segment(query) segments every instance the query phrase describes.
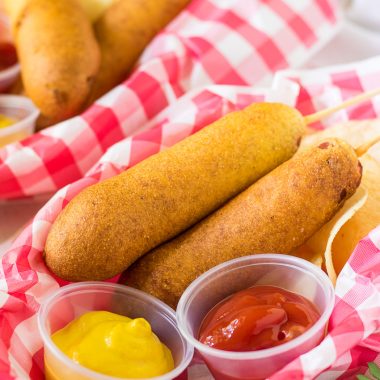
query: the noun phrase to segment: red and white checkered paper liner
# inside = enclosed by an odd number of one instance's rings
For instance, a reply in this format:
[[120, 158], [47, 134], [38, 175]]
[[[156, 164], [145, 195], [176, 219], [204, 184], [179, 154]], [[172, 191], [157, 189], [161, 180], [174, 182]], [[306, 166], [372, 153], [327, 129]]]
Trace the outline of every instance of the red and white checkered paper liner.
[[[380, 57], [351, 65], [307, 72], [283, 71], [277, 74], [271, 89], [263, 90], [246, 86], [259, 81], [234, 82], [237, 78], [232, 74], [220, 74], [222, 79], [215, 79], [220, 65], [215, 66], [215, 42], [201, 49], [197, 43], [205, 37], [212, 40], [214, 28], [223, 27], [226, 11], [229, 20], [234, 19], [234, 34], [246, 29], [246, 24], [236, 24], [235, 11], [240, 21], [244, 16], [238, 6], [245, 1], [219, 1], [214, 1], [197, 1], [174, 22], [166, 32], [154, 42], [143, 58], [143, 64], [131, 79], [100, 101], [85, 114], [66, 123], [74, 136], [69, 138], [62, 124], [35, 135], [32, 139], [11, 146], [7, 157], [21, 170], [27, 154], [30, 163], [53, 155], [55, 159], [36, 167], [33, 176], [24, 169], [23, 175], [10, 179], [3, 197], [37, 194], [42, 191], [51, 191], [74, 179], [80, 178], [92, 166], [87, 175], [57, 192], [39, 212], [1, 259], [0, 272], [0, 379], [26, 378], [43, 379], [43, 358], [42, 343], [37, 330], [36, 313], [42, 300], [64, 283], [53, 277], [42, 260], [42, 252], [50, 226], [64, 206], [83, 188], [116, 174], [198, 130], [227, 112], [244, 107], [253, 101], [276, 100], [294, 104], [304, 113], [310, 113], [360, 92], [380, 85]], [[299, 358], [275, 375], [271, 379], [328, 379], [349, 377], [358, 372], [365, 372], [366, 361], [379, 360], [380, 334], [380, 227], [360, 243], [338, 279], [336, 291], [336, 305], [330, 322], [329, 335], [317, 348]], [[372, 101], [339, 113], [335, 118], [343, 119], [364, 118], [378, 116], [380, 112], [380, 102]], [[209, 379], [204, 364], [192, 363], [185, 376], [190, 380]], [[257, 10], [266, 15], [282, 2], [261, 2]], [[330, 14], [329, 20], [334, 20], [333, 13], [325, 13], [327, 9], [332, 9], [326, 1], [317, 1], [312, 4], [325, 10], [319, 14]], [[29, 185], [34, 174], [37, 178], [33, 185], [11, 189], [12, 181]], [[199, 37], [194, 37], [194, 23], [199, 27], [206, 25], [199, 33]], [[181, 36], [169, 30], [175, 29], [188, 31]], [[112, 145], [97, 164], [93, 165], [107, 148]], [[91, 140], [87, 142], [89, 130], [93, 131]], [[188, 57], [188, 44], [194, 48]], [[316, 124], [316, 128], [325, 128], [326, 124]], [[43, 176], [39, 171], [43, 165], [45, 169]], [[72, 169], [75, 173], [67, 180]], [[208, 52], [214, 57], [206, 59]], [[56, 148], [49, 146], [54, 141]], [[192, 33], [188, 40], [186, 33]], [[60, 153], [54, 156], [54, 149]], [[0, 173], [4, 173], [4, 163]], [[128, 110], [123, 104], [129, 104]]]
[[[97, 102], [81, 115], [38, 133], [20, 142], [11, 144], [0, 150], [0, 199], [17, 198], [55, 191], [80, 178], [96, 163], [107, 149], [117, 142], [151, 127], [153, 118], [162, 111], [176, 102], [186, 93], [195, 90], [193, 107], [203, 107], [202, 113], [207, 113], [207, 103], [202, 103], [208, 92], [208, 86], [218, 84], [245, 86], [256, 85], [269, 80], [277, 70], [301, 64], [330, 39], [337, 29], [338, 0], [193, 0], [191, 4], [154, 40], [143, 56], [137, 69], [131, 77]], [[132, 145], [132, 152], [143, 149], [140, 143]], [[181, 132], [182, 138], [194, 131], [188, 128]], [[155, 134], [155, 142], [162, 137]]]
[[[2, 259], [0, 269], [0, 326], [1, 330], [0, 353], [0, 379], [26, 378], [39, 379], [43, 377], [43, 360], [42, 343], [37, 330], [36, 313], [43, 298], [65, 283], [53, 277], [43, 262], [42, 252], [50, 226], [64, 206], [83, 188], [116, 174], [147, 156], [146, 152], [140, 157], [131, 153], [132, 137], [113, 146], [87, 176], [57, 192], [37, 214], [29, 226], [25, 229]], [[283, 370], [272, 377], [272, 379], [311, 379], [317, 377], [321, 379], [350, 378], [354, 373], [365, 372], [367, 362], [380, 359], [378, 355], [380, 344], [380, 227], [360, 243], [338, 279], [336, 290], [336, 304], [330, 323], [329, 334], [319, 346], [296, 360]], [[181, 99], [177, 106], [169, 107], [150, 129], [152, 136], [146, 132], [136, 136], [136, 144], [149, 145], [153, 153], [163, 148], [160, 139], [145, 138], [160, 135], [165, 131], [165, 146], [173, 144], [183, 136], [177, 133], [177, 125], [196, 130], [210, 121], [231, 110], [243, 107], [251, 101], [272, 100], [286, 100], [290, 103], [296, 103], [297, 84], [312, 78], [308, 84], [301, 87], [300, 94], [307, 93], [307, 98], [298, 97], [297, 104], [313, 104], [316, 110], [319, 104], [332, 105], [338, 97], [344, 98], [353, 88], [337, 87], [330, 81], [322, 82], [322, 76], [318, 77], [312, 72], [290, 73], [295, 82], [290, 83], [281, 72], [276, 80], [275, 89], [250, 91], [246, 87], [226, 86], [216, 86], [205, 95], [201, 103], [208, 106], [204, 108], [190, 107], [194, 100], [191, 93]], [[211, 379], [203, 363], [195, 362], [188, 369], [185, 377], [189, 380]], [[380, 58], [356, 64], [356, 68], [369, 66], [364, 72], [370, 73], [372, 67], [380, 67]], [[361, 108], [364, 115], [373, 110], [377, 116], [380, 112], [380, 103], [373, 102]], [[339, 68], [342, 73], [346, 72], [347, 84], [354, 79], [349, 66]], [[323, 91], [313, 92], [314, 83], [323, 83]], [[357, 107], [340, 116], [345, 117], [354, 113]], [[356, 71], [355, 79], [363, 82], [363, 76], [358, 76]], [[177, 119], [184, 123], [177, 124]]]

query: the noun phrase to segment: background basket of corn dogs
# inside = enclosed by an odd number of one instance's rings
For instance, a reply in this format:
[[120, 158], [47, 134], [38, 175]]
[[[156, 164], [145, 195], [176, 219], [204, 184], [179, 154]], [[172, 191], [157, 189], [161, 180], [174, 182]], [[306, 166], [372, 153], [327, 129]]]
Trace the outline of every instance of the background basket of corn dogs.
[[[270, 252], [286, 253], [305, 258], [323, 268], [335, 285], [336, 301], [327, 337], [316, 347], [270, 378], [313, 378], [322, 373], [328, 379], [363, 372], [367, 362], [377, 360], [379, 344], [377, 318], [380, 308], [380, 291], [378, 285], [380, 261], [379, 199], [380, 157], [379, 97], [367, 100], [312, 123], [304, 116], [338, 105], [350, 98], [380, 86], [380, 57], [324, 70], [278, 71], [270, 88], [251, 87], [261, 80], [244, 73], [243, 62], [231, 64], [220, 73], [207, 66], [207, 54], [216, 54], [204, 48], [194, 61], [184, 49], [182, 57], [173, 55], [171, 43], [189, 50], [189, 40], [196, 45], [197, 35], [183, 42], [192, 24], [213, 15], [220, 24], [226, 23], [224, 11], [240, 14], [239, 1], [232, 1], [221, 11], [214, 2], [196, 1], [150, 47], [143, 57], [141, 65], [127, 82], [99, 100], [83, 114], [40, 132], [25, 141], [6, 146], [0, 153], [0, 197], [9, 199], [59, 190], [38, 213], [1, 259], [3, 300], [1, 320], [6, 338], [0, 352], [3, 362], [0, 375], [42, 377], [42, 343], [35, 328], [37, 310], [41, 300], [67, 281], [102, 280], [111, 279], [144, 290], [174, 307], [185, 288], [199, 275], [223, 261], [253, 253]], [[326, 18], [325, 29], [336, 24], [333, 4], [326, 3], [320, 11]], [[188, 379], [197, 379], [204, 366], [194, 362], [187, 373]], [[281, 69], [268, 64], [259, 79], [264, 79], [267, 72]], [[251, 18], [239, 21], [251, 27]], [[134, 105], [129, 108], [124, 107], [126, 101]], [[222, 37], [219, 31], [214, 42]]]
[[[68, 62], [64, 47], [55, 58], [58, 62], [47, 60], [54, 75], [56, 89], [31, 83], [30, 96], [41, 110], [47, 105], [53, 121], [66, 120], [13, 144], [8, 144], [0, 150], [0, 199], [18, 198], [56, 191], [63, 186], [84, 176], [113, 144], [144, 131], [143, 141], [150, 140], [148, 146], [167, 136], [146, 132], [156, 125], [156, 118], [172, 106], [188, 101], [190, 107], [176, 123], [174, 136], [159, 142], [164, 146], [191, 133], [194, 122], [191, 109], [198, 112], [197, 128], [208, 124], [229, 110], [218, 105], [218, 91], [211, 105], [209, 99], [213, 84], [246, 86], [237, 91], [225, 89], [237, 100], [224, 106], [242, 108], [254, 100], [257, 92], [254, 87], [270, 79], [277, 70], [293, 66], [307, 60], [313, 50], [326, 43], [338, 27], [338, 12], [334, 1], [319, 2], [307, 1], [300, 7], [290, 4], [283, 9], [270, 5], [230, 0], [221, 8], [216, 1], [205, 1], [194, 0], [150, 43], [137, 63], [134, 50], [137, 46], [144, 47], [153, 36], [147, 32], [147, 37], [139, 28], [150, 22], [143, 17], [150, 17], [168, 23], [166, 12], [156, 1], [139, 2], [141, 8], [148, 7], [141, 17], [127, 25], [135, 29], [135, 35], [145, 35], [139, 46], [137, 39], [126, 42], [123, 38], [129, 38], [123, 27], [133, 9], [114, 9], [111, 5], [92, 27], [84, 14], [80, 25], [85, 28], [92, 53], [99, 61], [109, 53], [99, 53], [101, 41], [96, 35], [97, 23], [103, 23], [111, 29], [103, 32], [115, 42], [110, 46], [105, 38], [104, 44], [132, 62], [121, 67], [130, 71], [122, 73], [118, 80], [123, 82], [90, 106], [89, 93], [96, 82], [85, 80], [101, 70], [82, 61], [83, 54], [88, 58], [83, 48], [71, 57], [81, 62], [81, 71], [76, 63]], [[47, 81], [45, 65], [34, 60], [54, 54], [51, 48], [50, 53], [42, 52], [35, 57], [33, 53], [26, 51], [25, 76], [32, 81]], [[11, 0], [3, 3], [11, 8], [12, 20], [35, 20], [33, 13], [20, 12], [28, 2]], [[32, 36], [22, 28], [13, 31], [16, 45], [32, 50], [29, 40]], [[68, 92], [65, 111], [55, 97], [57, 93]], [[46, 15], [38, 16], [39, 22], [54, 22], [45, 8]], [[152, 154], [151, 150], [135, 143], [139, 154]], [[299, 15], [312, 13], [316, 16], [298, 23]], [[113, 54], [109, 65], [120, 65], [120, 58]], [[265, 26], [276, 19], [276, 29], [272, 30]], [[295, 19], [295, 25], [290, 29], [288, 19]], [[78, 67], [76, 72], [65, 72], [67, 68]], [[108, 67], [106, 73], [116, 73], [114, 67]], [[54, 46], [53, 42], [45, 41], [46, 46]], [[53, 40], [59, 40], [59, 36], [48, 36]], [[138, 67], [129, 75], [133, 64]], [[37, 73], [33, 67], [44, 67]], [[107, 13], [119, 14], [117, 19]], [[162, 124], [161, 128], [168, 130], [169, 126]], [[178, 7], [186, 3], [174, 2]], [[82, 13], [75, 7], [74, 14]], [[112, 34], [117, 35], [122, 40], [115, 39]], [[215, 61], [219, 68], [215, 71]], [[37, 4], [33, 8], [41, 9]], [[70, 75], [70, 79], [61, 76]], [[75, 117], [67, 117], [80, 113]]]

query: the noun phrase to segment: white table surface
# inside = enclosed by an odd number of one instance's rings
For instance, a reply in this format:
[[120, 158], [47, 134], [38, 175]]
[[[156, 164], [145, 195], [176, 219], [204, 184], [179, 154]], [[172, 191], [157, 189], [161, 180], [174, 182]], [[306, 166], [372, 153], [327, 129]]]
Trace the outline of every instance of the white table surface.
[[[357, 0], [349, 2], [350, 7], [346, 15], [346, 20], [337, 34], [332, 40], [305, 65], [305, 67], [311, 68], [351, 62], [380, 54], [380, 13], [378, 8], [379, 2], [374, 0]], [[0, 256], [8, 249], [13, 240], [26, 224], [43, 205], [46, 201], [46, 197], [31, 200], [23, 200], [6, 203], [0, 203]]]

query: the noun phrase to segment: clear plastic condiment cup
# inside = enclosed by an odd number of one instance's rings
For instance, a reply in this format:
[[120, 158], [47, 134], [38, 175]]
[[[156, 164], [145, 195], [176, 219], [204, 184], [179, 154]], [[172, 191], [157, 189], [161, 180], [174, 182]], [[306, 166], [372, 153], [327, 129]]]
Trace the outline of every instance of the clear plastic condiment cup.
[[16, 120], [16, 122], [8, 127], [0, 128], [0, 147], [8, 144], [12, 142], [20, 140], [32, 134], [34, 131], [36, 121], [39, 114], [39, 111], [30, 99], [24, 96], [8, 95], [0, 95], [0, 114]]
[[[320, 343], [326, 333], [328, 321], [334, 307], [334, 290], [331, 282], [325, 273], [315, 265], [302, 259], [292, 256], [276, 254], [258, 254], [232, 260], [217, 266], [206, 272], [198, 278], [186, 289], [179, 302], [177, 309], [177, 320], [180, 331], [189, 343], [194, 346], [209, 368], [216, 380], [248, 380], [264, 379], [275, 373], [295, 358], [311, 349]], [[208, 312], [217, 304], [224, 299], [237, 292], [256, 285], [270, 285], [279, 287], [302, 295], [314, 303], [322, 315], [313, 326], [302, 335], [282, 345], [271, 348], [247, 352], [239, 352], [225, 351], [213, 348], [201, 343], [197, 339], [201, 323]]]
[[187, 368], [193, 356], [193, 348], [181, 335], [177, 326], [174, 310], [159, 300], [141, 291], [122, 285], [100, 282], [83, 282], [65, 286], [59, 289], [46, 299], [43, 303], [38, 313], [38, 327], [44, 343], [45, 375], [47, 380], [63, 380], [67, 379], [74, 380], [123, 380], [120, 378], [104, 375], [77, 364], [68, 357], [53, 343], [51, 336], [54, 332], [64, 327], [74, 319], [89, 311], [100, 310], [108, 311], [134, 318], [141, 317], [146, 319], [151, 324], [153, 332], [165, 343], [172, 352], [176, 368], [164, 375], [150, 378], [149, 380], [167, 380], [176, 378]]
[[20, 65], [17, 63], [5, 69], [0, 71], [0, 92], [2, 92], [8, 89], [16, 80], [20, 73]]

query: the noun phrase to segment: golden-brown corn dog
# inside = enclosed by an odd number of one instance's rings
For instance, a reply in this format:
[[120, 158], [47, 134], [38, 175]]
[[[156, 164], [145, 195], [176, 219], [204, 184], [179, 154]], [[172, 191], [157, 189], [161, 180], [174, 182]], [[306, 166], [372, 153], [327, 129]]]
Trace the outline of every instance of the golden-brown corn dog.
[[48, 267], [58, 276], [71, 281], [106, 279], [120, 273], [146, 252], [173, 237], [200, 220], [261, 177], [292, 156], [296, 151], [304, 130], [303, 116], [295, 109], [281, 104], [261, 103], [252, 105], [241, 111], [231, 113], [172, 147], [145, 160], [120, 175], [85, 189], [66, 206], [53, 225], [48, 236], [45, 248], [45, 257]]
[[155, 249], [143, 257], [130, 267], [125, 274], [125, 280], [128, 285], [138, 288], [155, 296], [174, 308], [185, 289], [194, 279], [212, 267], [228, 260], [246, 255], [257, 253], [289, 253], [302, 244], [338, 211], [346, 199], [351, 196], [359, 185], [361, 177], [361, 167], [354, 151], [349, 145], [339, 140], [331, 139], [296, 155], [268, 174], [201, 222], [171, 241]]
[[180, 12], [191, 0], [141, 0], [137, 1], [117, 0], [108, 8], [95, 24], [95, 31], [101, 50], [101, 66], [95, 81], [93, 91], [90, 102], [95, 100], [125, 79], [144, 49], [154, 36]]
[[51, 125], [76, 114], [81, 111], [87, 100], [100, 65], [100, 51], [90, 22], [81, 6], [74, 0], [6, 0], [7, 9], [12, 20], [13, 32], [21, 67], [22, 78], [26, 94], [30, 97], [40, 110], [41, 115], [38, 121], [39, 128]]

